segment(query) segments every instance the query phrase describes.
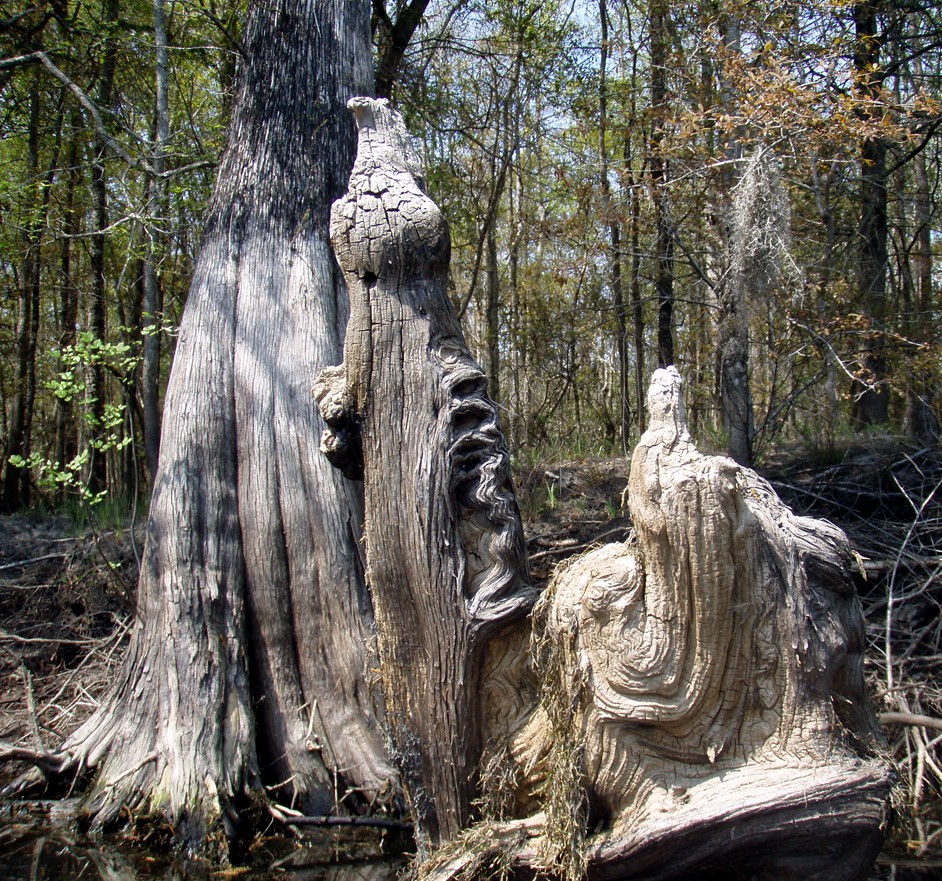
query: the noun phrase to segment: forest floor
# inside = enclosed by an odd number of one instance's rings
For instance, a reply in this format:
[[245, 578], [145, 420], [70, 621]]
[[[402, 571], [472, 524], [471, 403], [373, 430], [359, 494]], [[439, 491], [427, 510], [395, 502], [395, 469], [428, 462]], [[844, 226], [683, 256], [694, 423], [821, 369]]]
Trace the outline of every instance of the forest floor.
[[[844, 528], [863, 562], [857, 585], [866, 614], [868, 638], [867, 672], [875, 704], [884, 722], [888, 747], [902, 780], [896, 799], [897, 818], [884, 860], [924, 867], [935, 878], [942, 865], [942, 627], [942, 451], [918, 448], [887, 438], [822, 456], [804, 451], [780, 452], [759, 470], [798, 514], [827, 518]], [[133, 600], [142, 530], [81, 528], [66, 517], [0, 517], [0, 742], [40, 751], [52, 748], [89, 716], [114, 677], [133, 617]], [[526, 522], [532, 579], [543, 586], [559, 562], [598, 544], [627, 539], [631, 523], [621, 501], [629, 468], [625, 458], [540, 462], [517, 474], [518, 497]], [[8, 780], [13, 767], [0, 767], [0, 785]]]

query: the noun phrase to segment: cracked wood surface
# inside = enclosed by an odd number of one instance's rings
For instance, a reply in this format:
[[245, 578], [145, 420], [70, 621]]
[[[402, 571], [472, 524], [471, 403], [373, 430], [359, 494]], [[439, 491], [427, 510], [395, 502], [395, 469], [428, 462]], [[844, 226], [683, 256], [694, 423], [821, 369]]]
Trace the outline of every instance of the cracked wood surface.
[[485, 650], [489, 639], [528, 610], [536, 596], [525, 580], [525, 550], [520, 519], [510, 482], [509, 455], [498, 425], [496, 406], [486, 396], [486, 377], [470, 355], [445, 289], [451, 243], [445, 219], [425, 191], [420, 165], [398, 114], [384, 102], [360, 97], [349, 102], [358, 126], [359, 147], [347, 194], [333, 205], [331, 239], [350, 291], [351, 307], [342, 367], [322, 371], [314, 389], [328, 428], [321, 445], [328, 457], [351, 477], [363, 476], [366, 512], [365, 535], [368, 575], [376, 615], [378, 648], [392, 754], [407, 788], [422, 850], [455, 836], [470, 820], [483, 734], [479, 694]]
[[[864, 625], [851, 578], [852, 555], [843, 532], [827, 523], [796, 517], [755, 473], [727, 458], [701, 455], [687, 430], [679, 374], [672, 368], [654, 372], [649, 393], [650, 424], [632, 458], [627, 498], [636, 534], [630, 542], [601, 547], [562, 567], [535, 610], [530, 654], [519, 640], [533, 593], [523, 581], [524, 551], [504, 446], [480, 368], [470, 358], [445, 290], [449, 244], [447, 225], [428, 195], [401, 120], [384, 102], [354, 98], [360, 146], [347, 195], [333, 207], [332, 241], [352, 294], [343, 365], [322, 371], [314, 390], [328, 428], [321, 447], [334, 464], [364, 481], [368, 575], [376, 611], [378, 648], [393, 756], [409, 794], [423, 857], [472, 824], [472, 798], [497, 807], [494, 818], [426, 863], [426, 875], [444, 881], [505, 861], [520, 878], [549, 873], [603, 879], [761, 878], [862, 881], [883, 839], [891, 780], [863, 682]], [[504, 735], [483, 757], [484, 732]], [[527, 693], [539, 680], [542, 697], [528, 701]]]
[[[519, 762], [531, 771], [530, 787], [552, 787], [555, 770], [546, 760], [556, 740], [567, 737], [581, 748], [581, 784], [589, 806], [588, 826], [606, 830], [587, 843], [591, 875], [601, 878], [670, 878], [723, 868], [725, 878], [751, 878], [774, 869], [777, 878], [864, 879], [881, 844], [891, 775], [879, 756], [881, 737], [865, 691], [863, 673], [864, 623], [850, 574], [854, 561], [845, 535], [830, 523], [795, 516], [756, 473], [727, 458], [700, 454], [687, 431], [679, 373], [670, 368], [654, 372], [648, 398], [651, 425], [633, 453], [627, 493], [636, 540], [597, 548], [561, 570], [536, 611], [543, 644], [553, 645], [557, 691], [544, 690], [543, 705], [514, 745]], [[559, 701], [568, 702], [571, 713], [552, 713]], [[565, 731], [545, 723], [563, 717]]]

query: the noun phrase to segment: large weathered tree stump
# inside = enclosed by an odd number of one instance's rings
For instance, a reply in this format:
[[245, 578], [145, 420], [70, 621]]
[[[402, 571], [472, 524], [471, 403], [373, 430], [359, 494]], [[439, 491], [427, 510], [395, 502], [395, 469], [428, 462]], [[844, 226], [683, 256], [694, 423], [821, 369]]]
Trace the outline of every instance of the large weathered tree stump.
[[[794, 516], [762, 478], [728, 458], [699, 454], [687, 430], [678, 372], [672, 368], [655, 372], [647, 400], [652, 423], [633, 453], [627, 497], [637, 540], [598, 548], [559, 572], [536, 613], [546, 686], [541, 707], [515, 749], [535, 770], [530, 783], [552, 792], [560, 762], [549, 760], [564, 742], [579, 754], [578, 775], [563, 770], [586, 801], [585, 827], [605, 830], [586, 842], [590, 873], [599, 878], [673, 878], [715, 871], [725, 878], [859, 879], [865, 877], [883, 839], [891, 774], [879, 756], [880, 734], [863, 685], [863, 620], [850, 574], [854, 561], [844, 533], [829, 523]], [[549, 826], [567, 822], [550, 811]]]
[[351, 308], [342, 366], [322, 372], [314, 391], [329, 428], [322, 445], [329, 458], [351, 477], [363, 476], [366, 510], [365, 537], [368, 580], [375, 608], [378, 648], [391, 752], [409, 796], [422, 849], [452, 838], [470, 822], [482, 746], [481, 675], [488, 639], [529, 610], [536, 596], [525, 580], [525, 549], [520, 520], [510, 481], [508, 452], [497, 423], [497, 409], [485, 393], [486, 378], [468, 351], [446, 290], [450, 242], [446, 220], [425, 192], [420, 167], [399, 116], [382, 101], [360, 98], [350, 102], [359, 130], [359, 147], [347, 194], [332, 208], [331, 239], [350, 291]]
[[[364, 481], [368, 578], [376, 609], [378, 645], [390, 740], [425, 850], [453, 841], [425, 869], [440, 880], [508, 867], [520, 875], [553, 874], [608, 879], [749, 879], [863, 881], [882, 842], [891, 780], [863, 683], [863, 621], [850, 574], [854, 563], [846, 538], [836, 526], [792, 515], [763, 479], [730, 459], [698, 453], [686, 427], [679, 374], [672, 368], [655, 372], [649, 394], [651, 425], [633, 454], [627, 497], [635, 529], [634, 540], [597, 549], [564, 567], [534, 610], [531, 652], [515, 652], [533, 596], [524, 579], [525, 551], [508, 472], [508, 456], [480, 370], [470, 357], [445, 291], [449, 244], [446, 224], [428, 196], [401, 121], [383, 102], [354, 99], [360, 147], [348, 194], [333, 207], [332, 241], [351, 290], [352, 313], [342, 365], [322, 373], [314, 389], [329, 429], [321, 445], [334, 464]], [[481, 823], [482, 835], [463, 836], [476, 794], [501, 809]], [[485, 730], [491, 740], [488, 773], [480, 770]], [[527, 685], [539, 681], [542, 693], [527, 704]]]

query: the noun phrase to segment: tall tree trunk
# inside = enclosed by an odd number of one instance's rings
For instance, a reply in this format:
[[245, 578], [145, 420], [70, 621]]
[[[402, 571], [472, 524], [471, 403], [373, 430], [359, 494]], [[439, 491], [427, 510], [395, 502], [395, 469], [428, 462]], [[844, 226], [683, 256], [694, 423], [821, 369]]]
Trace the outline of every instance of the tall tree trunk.
[[160, 453], [139, 588], [139, 618], [115, 693], [63, 748], [75, 765], [100, 767], [85, 804], [99, 826], [146, 808], [164, 813], [182, 838], [197, 841], [218, 824], [231, 828], [241, 797], [267, 783], [274, 799], [314, 813], [327, 812], [348, 789], [370, 800], [395, 789], [365, 676], [371, 613], [357, 544], [362, 511], [354, 488], [334, 473], [316, 449], [321, 425], [309, 392], [318, 369], [339, 359], [347, 308], [346, 292], [328, 247], [328, 206], [343, 190], [356, 136], [344, 103], [371, 84], [368, 5], [360, 0], [294, 0], [280, 5], [254, 4], [250, 9], [244, 40], [247, 56], [166, 394]]
[[35, 395], [35, 363], [39, 325], [41, 280], [41, 243], [49, 197], [47, 183], [55, 172], [56, 158], [44, 182], [40, 174], [40, 129], [42, 108], [40, 85], [41, 71], [35, 70], [30, 97], [30, 116], [27, 146], [27, 176], [29, 183], [23, 238], [23, 258], [17, 302], [15, 337], [16, 362], [14, 398], [4, 459], [3, 509], [12, 512], [28, 506], [30, 501], [29, 470], [11, 465], [10, 456], [29, 457], [32, 411]]
[[667, 60], [669, 5], [666, 0], [649, 0], [651, 55], [650, 88], [652, 113], [649, 160], [656, 228], [654, 286], [658, 305], [657, 336], [658, 366], [665, 367], [674, 364], [673, 314], [674, 236], [668, 197], [668, 168], [663, 146], [665, 118], [667, 110]]
[[609, 51], [609, 26], [607, 0], [598, 0], [601, 26], [601, 53], [599, 73], [599, 140], [600, 184], [603, 212], [608, 230], [608, 258], [613, 307], [616, 321], [616, 335], [619, 436], [623, 452], [627, 453], [630, 435], [631, 415], [628, 390], [627, 324], [621, 268], [621, 223], [613, 204], [609, 174], [609, 160], [607, 140], [608, 122], [608, 95], [607, 66]]
[[834, 254], [836, 239], [836, 218], [831, 202], [831, 186], [834, 176], [833, 168], [828, 170], [826, 177], [822, 180], [817, 170], [817, 157], [812, 160], [813, 191], [819, 218], [824, 230], [823, 252], [820, 261], [820, 267], [815, 285], [815, 303], [819, 328], [818, 345], [824, 364], [825, 377], [824, 381], [823, 430], [827, 452], [833, 452], [838, 405], [837, 380], [838, 358], [831, 343], [823, 334], [828, 322], [828, 307], [827, 298], [834, 270]]
[[[92, 145], [92, 189], [94, 205], [95, 232], [91, 239], [90, 259], [92, 279], [88, 319], [89, 330], [96, 340], [105, 341], [107, 330], [107, 279], [106, 256], [109, 223], [108, 194], [105, 163], [108, 147], [101, 135], [96, 137]], [[106, 396], [106, 377], [104, 364], [92, 363], [89, 370], [88, 402], [90, 429], [90, 457], [88, 489], [91, 493], [103, 492], [107, 486], [107, 463], [105, 453], [96, 447], [103, 437]], [[104, 56], [101, 67], [97, 100], [98, 107], [107, 111], [112, 102], [117, 60], [117, 46], [114, 32], [119, 12], [119, 0], [106, 0], [103, 4]]]
[[[860, 158], [860, 211], [858, 231], [858, 289], [861, 305], [870, 322], [866, 348], [862, 354], [862, 365], [868, 374], [856, 392], [855, 419], [858, 428], [887, 422], [889, 415], [889, 390], [886, 382], [885, 332], [888, 248], [886, 141], [878, 136], [868, 136], [862, 144]], [[863, 2], [854, 5], [855, 45], [854, 66], [858, 93], [864, 103], [878, 102], [883, 73], [880, 68], [880, 51], [882, 39], [877, 26], [877, 3]], [[873, 112], [866, 108], [862, 114], [868, 118]]]
[[645, 361], [645, 332], [644, 306], [641, 293], [640, 199], [634, 187], [633, 179], [629, 179], [629, 189], [631, 193], [631, 279], [630, 283], [633, 337], [635, 353], [634, 378], [634, 388], [637, 411], [637, 423], [639, 435], [646, 430], [646, 409], [644, 401]]
[[168, 93], [169, 64], [164, 0], [153, 0], [155, 46], [156, 96], [156, 134], [153, 151], [153, 179], [149, 182], [148, 221], [145, 232], [144, 286], [143, 307], [143, 340], [141, 390], [143, 414], [143, 432], [145, 456], [149, 478], [152, 484], [157, 471], [160, 440], [159, 385], [160, 373], [160, 317], [162, 302], [158, 265], [162, 254], [162, 237], [160, 230], [166, 208], [166, 151], [169, 138], [169, 116]]
[[[932, 321], [933, 263], [932, 238], [932, 204], [925, 150], [920, 150], [913, 159], [915, 214], [916, 225], [914, 254], [916, 297], [915, 307], [917, 311], [913, 329], [918, 342], [929, 342], [933, 333]], [[931, 370], [920, 364], [911, 380], [909, 395], [909, 407], [908, 422], [911, 433], [921, 442], [927, 444], [938, 443], [940, 436], [940, 427], [936, 407], [938, 385]], [[922, 57], [917, 52], [912, 62], [914, 76], [918, 82], [924, 77]]]
[[[79, 167], [79, 140], [80, 122], [77, 112], [72, 113], [72, 132], [67, 158], [68, 175], [62, 217], [62, 237], [59, 264], [60, 275], [57, 342], [58, 351], [61, 352], [75, 344], [78, 315], [78, 290], [73, 278], [72, 238], [78, 231], [78, 221], [75, 200], [81, 174]], [[72, 399], [56, 397], [56, 466], [61, 470], [77, 456], [77, 442]]]
[[[753, 456], [752, 445], [754, 430], [754, 420], [749, 368], [750, 348], [750, 291], [745, 279], [749, 269], [740, 258], [740, 244], [735, 240], [732, 191], [739, 176], [735, 165], [725, 164], [722, 177], [724, 185], [722, 227], [726, 244], [728, 267], [717, 287], [719, 305], [718, 322], [718, 341], [720, 368], [719, 383], [721, 408], [729, 455], [741, 465], [751, 466]], [[732, 56], [741, 54], [741, 24], [738, 11], [720, 14], [721, 39], [725, 52]], [[735, 94], [722, 63], [717, 68], [721, 84], [719, 98], [721, 113], [735, 113]], [[732, 163], [741, 158], [742, 150], [739, 137], [734, 133], [727, 139], [724, 149], [726, 163]]]
[[500, 284], [496, 229], [496, 222], [490, 224], [487, 235], [486, 290], [485, 333], [488, 371], [491, 394], [494, 400], [501, 401], [500, 370]]

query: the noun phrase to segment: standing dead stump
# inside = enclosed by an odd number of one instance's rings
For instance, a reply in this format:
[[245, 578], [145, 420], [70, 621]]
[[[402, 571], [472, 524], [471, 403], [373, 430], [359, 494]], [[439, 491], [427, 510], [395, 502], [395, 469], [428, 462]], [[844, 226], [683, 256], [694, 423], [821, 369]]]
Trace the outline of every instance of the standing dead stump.
[[[541, 707], [515, 752], [530, 759], [531, 786], [552, 793], [561, 772], [551, 759], [560, 742], [578, 750], [578, 773], [562, 772], [585, 806], [582, 829], [603, 830], [584, 841], [589, 877], [605, 879], [664, 879], [697, 878], [856, 881], [866, 878], [883, 840], [891, 775], [879, 753], [880, 733], [865, 692], [863, 673], [864, 630], [850, 571], [855, 564], [844, 533], [828, 523], [795, 516], [756, 473], [727, 458], [699, 454], [686, 428], [679, 373], [672, 368], [655, 372], [647, 400], [652, 423], [633, 453], [627, 496], [637, 540], [598, 548], [561, 570], [536, 611], [537, 644], [547, 686]], [[574, 822], [549, 803], [544, 837], [561, 841], [557, 828]]]
[[[342, 366], [323, 371], [314, 389], [328, 429], [321, 445], [333, 463], [364, 481], [368, 577], [376, 612], [378, 650], [391, 750], [411, 801], [421, 852], [455, 840], [425, 865], [426, 876], [442, 879], [497, 871], [624, 881], [702, 880], [863, 881], [882, 842], [891, 778], [863, 681], [864, 624], [849, 572], [854, 562], [843, 532], [829, 524], [794, 516], [755, 473], [727, 458], [701, 455], [686, 429], [679, 374], [672, 368], [655, 372], [647, 401], [652, 423], [633, 454], [628, 493], [636, 539], [594, 550], [561, 570], [535, 610], [531, 658], [493, 650], [487, 661], [503, 684], [484, 689], [486, 649], [499, 646], [535, 598], [523, 579], [525, 553], [505, 447], [480, 369], [469, 356], [445, 290], [449, 251], [447, 224], [428, 196], [400, 118], [381, 101], [354, 99], [360, 146], [347, 195], [334, 205], [330, 235], [350, 289], [352, 311]], [[511, 804], [517, 818], [482, 825], [482, 834], [457, 837], [472, 821], [485, 731], [503, 735], [502, 818]], [[523, 712], [514, 681], [526, 682], [530, 664], [542, 684], [542, 697]]]
[[409, 796], [422, 851], [452, 838], [470, 822], [482, 744], [481, 673], [487, 640], [530, 608], [536, 596], [525, 581], [525, 548], [519, 515], [510, 484], [509, 455], [498, 425], [496, 406], [487, 398], [485, 376], [469, 354], [446, 290], [450, 245], [447, 223], [425, 191], [419, 164], [399, 116], [383, 102], [359, 97], [349, 102], [359, 128], [359, 147], [347, 194], [332, 207], [331, 239], [350, 291], [351, 308], [342, 366], [322, 372], [314, 390], [328, 428], [322, 447], [330, 459], [350, 476], [364, 478], [367, 575], [375, 610], [379, 659], [391, 752]]

